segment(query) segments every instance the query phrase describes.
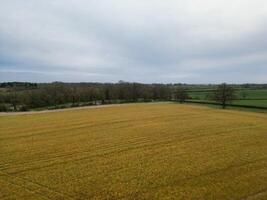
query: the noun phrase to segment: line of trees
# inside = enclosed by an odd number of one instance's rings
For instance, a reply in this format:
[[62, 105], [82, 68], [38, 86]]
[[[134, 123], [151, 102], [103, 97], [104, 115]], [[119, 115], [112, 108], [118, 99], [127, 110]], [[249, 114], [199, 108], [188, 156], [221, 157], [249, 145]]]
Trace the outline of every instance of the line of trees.
[[0, 100], [1, 110], [5, 111], [10, 108], [15, 111], [20, 110], [25, 110], [34, 108], [54, 106], [53, 107], [65, 104], [69, 104], [72, 106], [78, 106], [84, 104], [101, 104], [146, 101], [163, 101], [172, 99], [172, 85], [160, 84], [146, 84], [134, 83], [120, 82], [115, 84], [105, 83], [107, 84], [95, 83], [64, 83], [56, 82], [49, 84], [39, 84], [35, 87], [27, 88], [23, 86], [14, 84], [12, 86], [8, 86], [5, 92], [0, 93]]
[[[66, 83], [56, 82], [47, 84], [25, 83], [3, 83], [0, 85], [0, 89], [6, 89], [0, 93], [0, 111], [25, 111], [31, 109], [45, 107], [59, 108], [80, 106], [85, 105], [93, 105], [115, 103], [137, 102], [166, 101], [174, 100], [182, 103], [189, 99], [186, 86], [181, 84], [146, 84], [121, 82], [113, 84], [109, 83]], [[213, 101], [214, 100], [221, 103], [223, 108], [232, 100], [234, 99], [234, 89], [230, 86], [226, 84], [223, 84], [218, 86], [214, 93]]]

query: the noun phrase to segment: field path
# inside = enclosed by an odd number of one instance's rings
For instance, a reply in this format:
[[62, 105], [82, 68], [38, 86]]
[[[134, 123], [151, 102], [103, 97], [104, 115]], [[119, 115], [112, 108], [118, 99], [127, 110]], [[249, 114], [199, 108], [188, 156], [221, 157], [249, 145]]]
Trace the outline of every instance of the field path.
[[[71, 108], [55, 109], [50, 110], [34, 111], [16, 112], [0, 112], [0, 116], [5, 116], [20, 115], [37, 114], [48, 113], [59, 112], [75, 110], [88, 109], [104, 108], [111, 107], [125, 106], [133, 104], [134, 105], [137, 103], [125, 103], [123, 104], [111, 104], [101, 105], [87, 106], [75, 107]], [[138, 103], [141, 104], [158, 104], [171, 103], [169, 102], [149, 102], [145, 103]]]
[[34, 111], [18, 112], [0, 112], [0, 116], [4, 116], [21, 115], [35, 114], [50, 113], [56, 112], [69, 111], [73, 110], [88, 109], [102, 108], [111, 107], [127, 105], [130, 105], [128, 104], [110, 104], [108, 105], [103, 105], [87, 106], [76, 107], [70, 108], [56, 109], [50, 110]]

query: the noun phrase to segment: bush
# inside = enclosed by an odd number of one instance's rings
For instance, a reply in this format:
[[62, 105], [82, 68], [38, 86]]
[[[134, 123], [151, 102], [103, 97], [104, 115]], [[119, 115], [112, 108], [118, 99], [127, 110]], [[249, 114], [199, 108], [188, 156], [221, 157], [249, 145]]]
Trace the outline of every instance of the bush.
[[144, 102], [153, 102], [153, 100], [149, 99], [144, 99]]
[[70, 107], [67, 105], [57, 105], [51, 108], [54, 109], [62, 109]]
[[30, 109], [25, 105], [24, 105], [20, 107], [19, 110], [20, 111], [28, 111]]
[[3, 104], [0, 104], [0, 112], [6, 112], [10, 111], [10, 110], [7, 105]]

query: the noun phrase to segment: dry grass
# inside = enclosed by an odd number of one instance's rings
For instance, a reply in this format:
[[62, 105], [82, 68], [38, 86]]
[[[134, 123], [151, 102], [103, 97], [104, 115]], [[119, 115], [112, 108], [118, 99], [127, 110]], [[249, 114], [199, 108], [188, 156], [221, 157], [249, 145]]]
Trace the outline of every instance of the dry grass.
[[263, 114], [219, 110], [210, 108], [173, 104], [135, 104], [118, 107], [109, 107], [98, 109], [87, 109], [29, 115], [7, 116], [0, 117], [0, 199], [24, 199], [28, 200], [49, 199], [263, 199], [267, 199], [267, 116]]

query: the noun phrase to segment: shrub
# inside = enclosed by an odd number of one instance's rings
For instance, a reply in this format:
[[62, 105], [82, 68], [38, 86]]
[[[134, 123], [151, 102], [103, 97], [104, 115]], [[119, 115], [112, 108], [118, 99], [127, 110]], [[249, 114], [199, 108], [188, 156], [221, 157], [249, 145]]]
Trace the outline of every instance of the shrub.
[[28, 111], [29, 109], [26, 105], [22, 105], [19, 109], [19, 111]]
[[7, 105], [3, 104], [0, 104], [0, 112], [5, 112], [10, 111], [10, 110]]

